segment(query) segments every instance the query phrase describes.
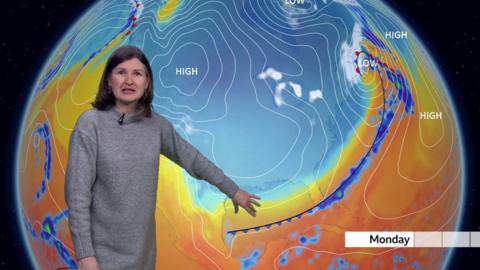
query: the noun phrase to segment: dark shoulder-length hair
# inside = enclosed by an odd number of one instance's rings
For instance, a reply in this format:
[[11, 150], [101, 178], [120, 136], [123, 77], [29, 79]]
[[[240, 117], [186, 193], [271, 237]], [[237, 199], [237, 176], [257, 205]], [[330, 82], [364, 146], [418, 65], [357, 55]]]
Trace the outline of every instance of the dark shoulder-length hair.
[[143, 63], [146, 69], [146, 74], [149, 81], [148, 87], [145, 91], [143, 96], [138, 101], [138, 106], [142, 106], [144, 116], [151, 117], [152, 110], [151, 106], [153, 98], [153, 79], [152, 70], [148, 60], [142, 51], [138, 47], [127, 45], [119, 48], [114, 51], [107, 61], [99, 86], [99, 89], [94, 102], [90, 104], [99, 110], [106, 110], [115, 105], [115, 97], [112, 91], [109, 89], [108, 80], [111, 75], [112, 71], [116, 66], [125, 61], [136, 58], [142, 63]]

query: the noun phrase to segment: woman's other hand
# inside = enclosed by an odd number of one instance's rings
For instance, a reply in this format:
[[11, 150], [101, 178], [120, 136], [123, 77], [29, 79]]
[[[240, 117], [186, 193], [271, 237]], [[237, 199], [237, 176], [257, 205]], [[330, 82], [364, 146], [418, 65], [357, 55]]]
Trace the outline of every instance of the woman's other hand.
[[78, 270], [100, 270], [98, 263], [95, 257], [87, 257], [80, 259], [78, 262]]

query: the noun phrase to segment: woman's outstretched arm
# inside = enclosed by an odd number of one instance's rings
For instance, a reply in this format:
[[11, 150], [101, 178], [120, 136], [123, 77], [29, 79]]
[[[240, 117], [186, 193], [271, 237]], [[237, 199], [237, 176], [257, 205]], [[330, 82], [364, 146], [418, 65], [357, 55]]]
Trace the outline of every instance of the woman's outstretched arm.
[[161, 136], [161, 153], [186, 170], [191, 175], [196, 178], [205, 180], [216, 187], [233, 200], [237, 214], [239, 205], [244, 208], [247, 212], [253, 216], [255, 216], [255, 210], [252, 204], [259, 206], [261, 205], [254, 200], [260, 198], [240, 189], [236, 183], [224, 174], [224, 172], [204, 156], [193, 146], [179, 135], [171, 123], [165, 119], [162, 119]]

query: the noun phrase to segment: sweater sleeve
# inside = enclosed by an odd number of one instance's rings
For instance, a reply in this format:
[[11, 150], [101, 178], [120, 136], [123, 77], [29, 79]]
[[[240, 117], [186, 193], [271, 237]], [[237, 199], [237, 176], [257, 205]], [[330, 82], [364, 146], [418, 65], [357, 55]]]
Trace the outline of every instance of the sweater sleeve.
[[96, 174], [97, 147], [96, 142], [82, 131], [76, 126], [70, 138], [69, 150], [67, 168], [65, 179], [65, 196], [69, 214], [69, 224], [73, 243], [77, 259], [91, 256], [95, 256], [91, 235], [90, 212], [90, 207], [92, 199], [92, 186], [95, 180]]
[[205, 157], [193, 146], [181, 137], [170, 122], [165, 119], [163, 120], [161, 134], [161, 153], [183, 168], [192, 176], [196, 178], [205, 180], [211, 184], [216, 186], [218, 189], [232, 199], [239, 188], [235, 182], [225, 175], [223, 171]]

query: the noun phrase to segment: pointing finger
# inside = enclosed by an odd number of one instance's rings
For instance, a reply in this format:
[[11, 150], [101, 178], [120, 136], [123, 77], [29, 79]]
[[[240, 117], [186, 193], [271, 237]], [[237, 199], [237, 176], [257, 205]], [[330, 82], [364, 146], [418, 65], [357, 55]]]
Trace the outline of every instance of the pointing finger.
[[256, 215], [255, 211], [253, 209], [249, 207], [245, 207], [244, 209], [252, 216], [255, 217]]
[[247, 207], [254, 212], [256, 212], [256, 210], [251, 203], [252, 202], [248, 202]]
[[258, 207], [262, 206], [261, 205], [260, 203], [254, 200], [250, 200], [250, 202], [254, 204]]
[[254, 194], [250, 194], [249, 193], [250, 197], [252, 197], [259, 200], [262, 199], [260, 197]]

